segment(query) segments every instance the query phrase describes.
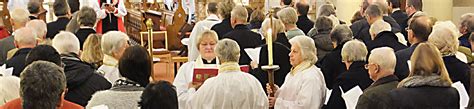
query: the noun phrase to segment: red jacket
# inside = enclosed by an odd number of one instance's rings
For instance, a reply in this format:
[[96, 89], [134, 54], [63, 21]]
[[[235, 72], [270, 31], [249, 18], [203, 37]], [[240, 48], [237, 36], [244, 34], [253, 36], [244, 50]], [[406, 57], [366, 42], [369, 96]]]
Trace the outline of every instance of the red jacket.
[[[12, 100], [4, 104], [4, 105], [0, 107], [0, 109], [22, 109], [22, 100], [19, 98]], [[61, 107], [56, 108], [58, 109], [84, 109], [83, 107], [79, 105], [68, 101], [63, 99], [62, 102]]]

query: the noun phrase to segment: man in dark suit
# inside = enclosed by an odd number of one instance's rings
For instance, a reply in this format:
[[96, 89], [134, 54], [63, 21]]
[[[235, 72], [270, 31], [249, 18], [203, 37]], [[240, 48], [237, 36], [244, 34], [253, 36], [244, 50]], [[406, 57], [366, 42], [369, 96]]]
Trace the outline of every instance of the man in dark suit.
[[404, 11], [400, 10], [400, 4], [401, 6], [400, 0], [388, 0], [388, 3], [389, 7], [387, 8], [390, 8], [392, 12], [390, 15], [391, 17], [395, 19], [398, 24], [399, 24], [401, 29], [401, 33], [405, 36], [405, 39], [407, 39], [407, 34], [405, 29], [407, 26], [407, 22], [408, 16]]
[[[29, 20], [28, 15], [29, 17], [29, 13], [27, 10], [18, 8], [14, 10], [13, 11], [11, 15], [10, 22], [12, 22], [12, 26], [13, 30], [16, 30], [24, 27]], [[6, 62], [7, 58], [7, 52], [15, 48], [14, 42], [14, 38], [15, 32], [14, 32], [11, 34], [13, 35], [6, 38], [0, 40], [0, 65], [2, 65]]]
[[56, 0], [53, 5], [53, 7], [54, 13], [57, 18], [57, 20], [53, 22], [48, 23], [47, 25], [47, 29], [48, 31], [46, 37], [47, 38], [53, 39], [55, 35], [61, 31], [64, 31], [66, 27], [70, 20], [70, 15], [71, 15], [69, 6], [66, 1], [67, 0]]
[[390, 24], [384, 21], [383, 20], [382, 16], [383, 18], [382, 12], [379, 8], [378, 5], [370, 5], [366, 10], [365, 12], [368, 23], [371, 24], [370, 27], [369, 32], [371, 37], [371, 41], [367, 42], [366, 44], [369, 51], [370, 51], [375, 48], [382, 47], [390, 47], [396, 51], [406, 48], [406, 46], [402, 44], [398, 41], [398, 37], [390, 30], [392, 30]]
[[297, 3], [296, 6], [297, 11], [299, 16], [298, 15], [298, 20], [296, 24], [298, 28], [300, 28], [305, 34], [309, 34], [307, 33], [313, 28], [314, 24], [308, 17], [307, 14], [309, 10], [309, 5], [304, 3]]
[[214, 30], [218, 35], [219, 39], [223, 39], [224, 35], [233, 30], [232, 26], [231, 25], [231, 12], [235, 5], [233, 2], [223, 2], [219, 3], [217, 7], [218, 7], [219, 12], [220, 16], [224, 17], [224, 18], [221, 23], [216, 24], [213, 26], [212, 26], [211, 30]]
[[79, 26], [80, 24], [80, 29], [76, 32], [75, 33], [76, 37], [79, 39], [80, 47], [81, 51], [83, 47], [84, 42], [90, 34], [95, 34], [96, 32], [93, 28], [96, 22], [97, 18], [96, 16], [97, 16], [93, 8], [87, 7], [83, 7], [79, 12], [77, 15]]
[[32, 48], [33, 48], [37, 45], [36, 34], [33, 33], [34, 30], [31, 29], [27, 27], [23, 28], [21, 28], [15, 31], [15, 38], [14, 36], [15, 42], [14, 40], [15, 45], [18, 49], [11, 59], [10, 59], [6, 62], [7, 68], [12, 67], [14, 68], [13, 73], [13, 75], [18, 76], [19, 78], [20, 74], [26, 66], [25, 63], [26, 57]]
[[28, 3], [28, 7], [27, 7], [29, 12], [31, 15], [29, 16], [30, 20], [38, 19], [38, 15], [39, 17], [41, 3], [37, 1], [31, 1]]
[[431, 34], [432, 28], [430, 24], [430, 22], [429, 17], [425, 16], [417, 16], [419, 17], [414, 17], [411, 21], [410, 25], [408, 25], [408, 31], [407, 29], [408, 35], [408, 40], [412, 45], [408, 48], [400, 50], [396, 52], [397, 62], [395, 70], [395, 75], [401, 80], [402, 80], [408, 76], [409, 72], [408, 61], [413, 53], [415, 49], [420, 42], [424, 42], [428, 40], [428, 36]]
[[405, 9], [405, 11], [408, 16], [408, 17], [405, 22], [406, 24], [404, 25], [408, 26], [408, 23], [411, 18], [414, 17], [415, 13], [421, 12], [422, 11], [423, 3], [422, 5], [422, 0], [406, 0]]
[[241, 6], [236, 6], [232, 11], [231, 20], [231, 24], [234, 29], [225, 35], [224, 34], [224, 38], [228, 38], [233, 40], [237, 42], [239, 45], [241, 50], [239, 62], [240, 65], [249, 65], [252, 60], [250, 58], [247, 54], [244, 49], [247, 48], [254, 48], [259, 46], [263, 44], [262, 39], [260, 35], [250, 30], [245, 24], [247, 21], [248, 14], [247, 9]]

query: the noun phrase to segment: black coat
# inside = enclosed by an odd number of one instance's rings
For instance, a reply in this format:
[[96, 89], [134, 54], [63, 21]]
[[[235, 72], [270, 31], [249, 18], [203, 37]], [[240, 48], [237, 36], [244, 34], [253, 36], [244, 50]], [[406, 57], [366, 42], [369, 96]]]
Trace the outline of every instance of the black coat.
[[392, 107], [391, 104], [392, 104], [389, 92], [397, 87], [398, 81], [399, 80], [395, 75], [391, 75], [379, 79], [366, 89], [364, 91], [362, 95], [360, 95], [359, 100], [358, 98], [356, 109], [386, 109]]
[[[284, 45], [278, 42], [274, 42], [276, 43], [273, 43], [273, 59], [274, 65], [279, 65], [280, 69], [276, 71], [274, 71], [274, 81], [276, 85], [281, 86], [284, 82], [286, 75], [289, 73], [292, 66], [290, 65], [289, 58], [290, 49]], [[254, 72], [252, 73], [260, 82], [265, 91], [266, 84], [268, 83], [268, 74], [266, 71], [262, 70], [262, 66], [268, 65], [268, 47], [267, 45], [263, 45], [260, 51], [259, 64], [257, 69], [253, 70]]]
[[436, 79], [435, 76], [413, 76], [407, 78], [398, 84], [399, 88], [394, 89], [390, 93], [390, 97], [392, 101], [392, 105], [394, 109], [459, 109], [460, 105], [460, 97], [458, 91], [454, 88], [446, 81], [440, 79], [439, 76]]
[[233, 40], [237, 42], [240, 47], [241, 50], [240, 53], [241, 54], [239, 62], [240, 65], [249, 65], [251, 61], [250, 57], [247, 54], [244, 49], [247, 48], [255, 48], [263, 44], [262, 40], [260, 35], [256, 33], [251, 31], [246, 25], [240, 24], [235, 26], [235, 29], [225, 35], [224, 38], [228, 38]]
[[320, 68], [324, 76], [325, 80], [326, 86], [328, 89], [332, 89], [332, 87], [334, 84], [334, 82], [339, 75], [346, 71], [346, 67], [344, 63], [342, 62], [342, 58], [341, 53], [344, 43], [343, 43], [339, 45], [324, 57], [323, 59], [319, 59], [317, 64], [318, 68]]
[[339, 75], [336, 79], [335, 84], [332, 89], [333, 89], [333, 91], [330, 96], [329, 100], [327, 104], [324, 108], [329, 109], [345, 109], [346, 105], [343, 98], [342, 99], [342, 94], [341, 90], [339, 90], [339, 87], [341, 87], [342, 91], [346, 92], [353, 88], [353, 87], [358, 86], [363, 90], [370, 86], [373, 82], [370, 78], [364, 66], [367, 62], [359, 61], [355, 61], [357, 62], [353, 62], [347, 71]]
[[472, 33], [466, 33], [468, 34], [463, 34], [462, 36], [458, 38], [460, 46], [465, 46], [463, 47], [471, 48], [470, 41], [469, 43], [469, 38], [471, 34]]
[[47, 31], [46, 38], [48, 38], [53, 39], [55, 35], [59, 33], [60, 31], [64, 31], [66, 27], [70, 20], [70, 19], [62, 17], [63, 18], [58, 18], [56, 21], [48, 23], [47, 26]]
[[409, 47], [408, 48], [397, 51], [395, 53], [397, 60], [396, 66], [395, 69], [395, 75], [401, 80], [402, 80], [408, 76], [409, 72], [409, 68], [407, 62], [411, 57], [414, 51], [418, 44], [419, 43], [412, 45]]
[[315, 46], [317, 49], [317, 58], [320, 59], [324, 58], [324, 56], [334, 49], [333, 46], [332, 41], [329, 35], [330, 31], [319, 31], [315, 36], [311, 36], [312, 39], [314, 40]]
[[91, 65], [81, 61], [76, 55], [62, 55], [61, 58], [65, 65], [64, 70], [66, 76], [67, 82], [67, 86], [68, 90], [65, 96], [65, 99], [72, 102], [76, 103], [82, 106], [86, 106], [88, 102], [91, 98], [94, 93], [101, 90], [105, 90], [110, 89], [112, 85], [102, 76], [97, 73], [93, 66], [91, 66]]
[[73, 13], [74, 13], [80, 9], [79, 5], [80, 7], [80, 3], [79, 0], [67, 0], [68, 4], [70, 8], [70, 12]]
[[26, 63], [26, 58], [28, 54], [31, 50], [33, 48], [21, 48], [23, 49], [19, 49], [13, 56], [13, 57], [6, 62], [7, 68], [11, 67], [15, 68], [13, 70], [13, 74], [14, 76], [18, 76], [19, 78], [20, 74], [26, 66], [25, 63], [26, 65], [25, 61]]
[[[350, 27], [353, 33], [354, 37], [354, 38], [362, 40], [365, 43], [369, 42], [371, 39], [370, 33], [369, 32], [370, 26], [366, 19], [364, 19], [366, 18], [362, 19], [353, 23]], [[398, 24], [392, 17], [388, 16], [383, 16], [383, 20], [391, 25], [392, 31], [393, 33], [397, 33], [401, 30], [399, 25]]]
[[94, 29], [90, 28], [82, 28], [78, 30], [75, 34], [76, 36], [79, 40], [80, 44], [80, 48], [81, 50], [83, 49], [83, 45], [85, 41], [90, 34], [95, 34], [96, 32]]
[[313, 22], [305, 15], [301, 15], [303, 16], [298, 16], [298, 21], [296, 23], [297, 27], [302, 30], [305, 34], [309, 34], [308, 33], [314, 26], [314, 22]]
[[[282, 33], [278, 33], [277, 35], [277, 39], [273, 42], [277, 42], [285, 46], [286, 46], [286, 47], [291, 49], [291, 44], [289, 42], [288, 38], [287, 38], [285, 33], [283, 31]], [[264, 44], [268, 43], [266, 41], [266, 39], [262, 39], [263, 44]]]
[[405, 37], [405, 39], [408, 39], [407, 33], [408, 32], [404, 29], [409, 26], [407, 24], [408, 16], [405, 12], [401, 10], [396, 10], [398, 11], [395, 11], [391, 14], [390, 15], [394, 20], [395, 18], [395, 21], [399, 24], [401, 32]]
[[454, 56], [446, 56], [442, 58], [445, 64], [445, 66], [449, 74], [451, 81], [454, 83], [459, 81], [459, 82], [463, 83], [467, 93], [468, 92], [469, 94], [470, 84], [470, 66], [467, 64], [461, 61]]
[[225, 35], [229, 32], [233, 30], [233, 29], [230, 22], [230, 18], [226, 19], [223, 19], [221, 23], [216, 24], [212, 26], [211, 30], [214, 30], [218, 35], [219, 40], [224, 38], [224, 34]]
[[381, 47], [389, 47], [396, 51], [407, 48], [407, 47], [399, 42], [397, 37], [393, 32], [389, 31], [384, 31], [378, 34], [377, 35], [374, 40], [368, 42], [367, 44], [367, 48], [369, 52], [376, 48]]

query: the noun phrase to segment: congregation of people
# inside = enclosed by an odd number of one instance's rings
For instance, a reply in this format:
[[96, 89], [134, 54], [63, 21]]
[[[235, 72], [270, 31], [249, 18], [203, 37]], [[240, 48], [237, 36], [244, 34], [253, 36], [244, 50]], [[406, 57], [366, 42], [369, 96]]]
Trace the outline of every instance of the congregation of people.
[[[228, 0], [206, 3], [207, 17], [203, 20], [196, 22], [185, 45], [188, 51], [188, 61], [179, 67], [173, 81], [157, 80], [153, 76], [153, 57], [146, 47], [137, 44], [126, 32], [123, 17], [128, 14], [123, 0], [70, 0], [55, 0], [52, 8], [57, 20], [48, 23], [37, 18], [41, 3], [34, 0], [15, 0], [8, 5], [13, 32], [7, 37], [0, 39], [0, 67], [0, 93], [0, 109], [138, 109], [269, 109], [345, 109], [349, 108], [364, 109], [447, 109], [474, 108], [474, 100], [470, 100], [468, 105], [461, 105], [463, 95], [472, 99], [471, 66], [474, 61], [474, 13], [467, 13], [462, 16], [457, 27], [452, 21], [439, 21], [422, 10], [423, 0], [406, 0], [406, 4], [401, 4], [401, 0], [361, 0], [360, 10], [355, 12], [352, 21], [343, 21], [336, 16], [336, 6], [329, 1], [319, 6], [316, 19], [309, 19], [310, 4], [304, 1], [281, 0], [281, 6], [272, 7], [273, 12], [268, 14], [265, 10], [248, 8]], [[218, 68], [218, 75], [201, 82], [194, 81], [195, 68]], [[356, 87], [364, 92], [356, 99], [346, 99], [345, 93], [352, 91]], [[245, 50], [259, 48], [257, 59]], [[278, 70], [268, 73], [268, 64], [279, 65]], [[245, 72], [241, 70], [241, 66], [249, 66], [250, 70]], [[453, 87], [458, 83], [462, 84], [461, 89]], [[405, 11], [399, 9], [405, 5]], [[187, 11], [194, 14], [194, 9]], [[167, 6], [171, 11], [173, 6]]]

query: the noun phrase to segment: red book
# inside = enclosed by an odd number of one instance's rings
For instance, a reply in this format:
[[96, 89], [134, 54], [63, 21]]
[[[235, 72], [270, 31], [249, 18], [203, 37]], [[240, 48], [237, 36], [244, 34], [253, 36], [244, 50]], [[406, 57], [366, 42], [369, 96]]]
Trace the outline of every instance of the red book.
[[[198, 82], [202, 83], [203, 82], [207, 79], [211, 77], [217, 76], [218, 72], [218, 68], [194, 68], [193, 81], [194, 82]], [[242, 72], [246, 72], [248, 73], [250, 69], [251, 68], [247, 65], [241, 65], [240, 68]]]

